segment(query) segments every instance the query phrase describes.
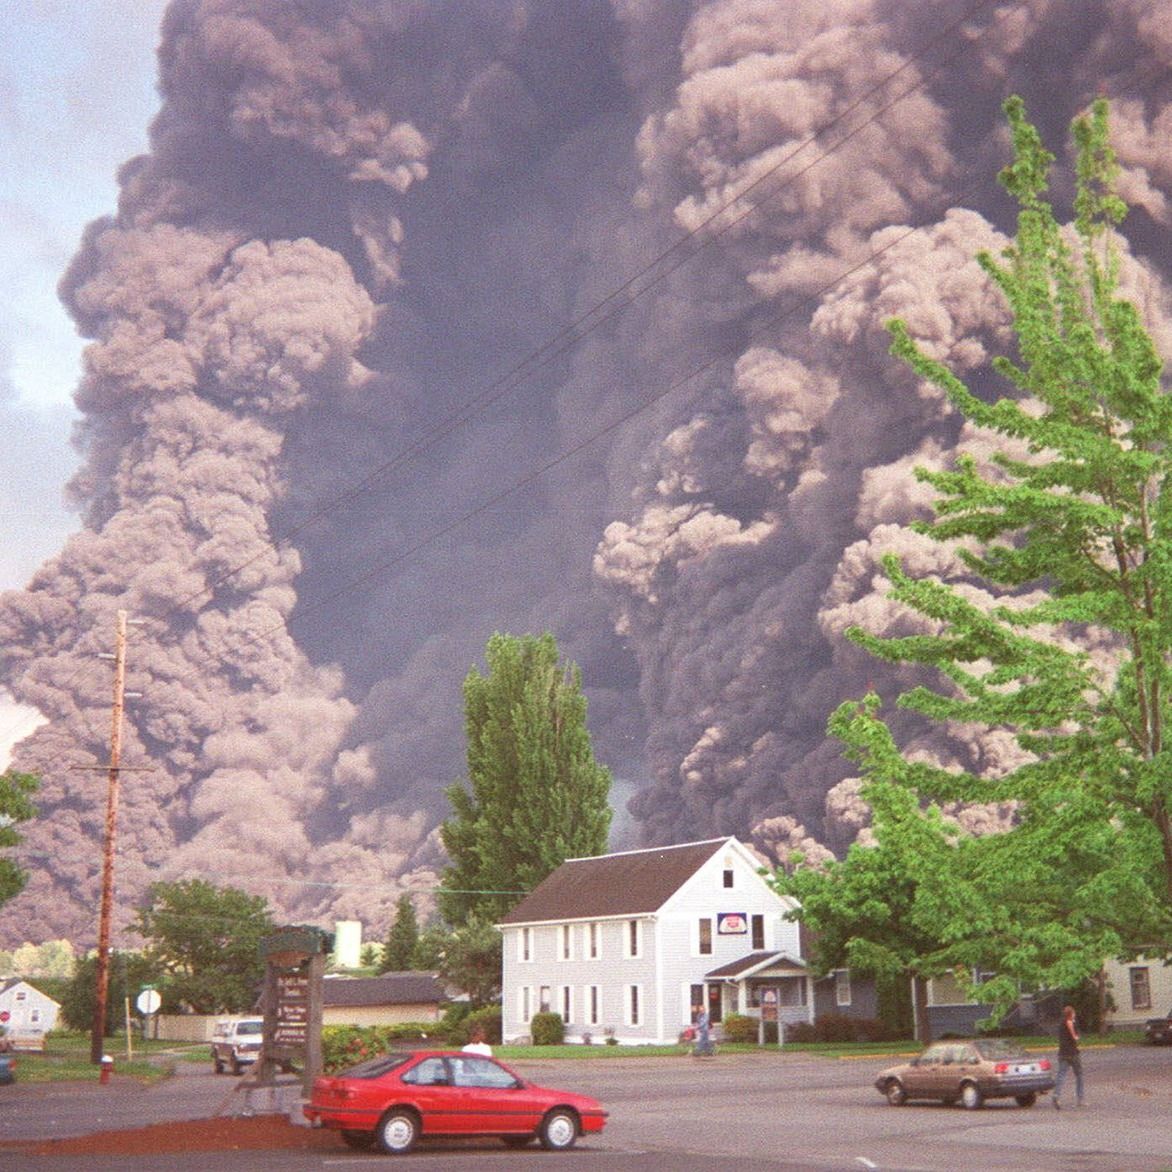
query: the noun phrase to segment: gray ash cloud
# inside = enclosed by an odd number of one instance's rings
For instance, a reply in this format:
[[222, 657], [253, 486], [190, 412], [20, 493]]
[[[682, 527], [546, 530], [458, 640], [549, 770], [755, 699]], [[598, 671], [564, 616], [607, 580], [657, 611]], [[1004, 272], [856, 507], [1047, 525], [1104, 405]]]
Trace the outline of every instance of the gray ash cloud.
[[[291, 919], [361, 918], [381, 933], [401, 889], [429, 890], [442, 863], [434, 832], [462, 759], [460, 683], [493, 631], [551, 630], [584, 671], [597, 750], [631, 796], [630, 842], [754, 832], [768, 850], [817, 839], [839, 850], [863, 824], [846, 767], [823, 731], [839, 699], [900, 682], [841, 640], [846, 621], [888, 618], [876, 558], [890, 548], [931, 564], [899, 526], [925, 506], [909, 470], [981, 440], [886, 354], [883, 318], [900, 312], [935, 350], [979, 379], [1005, 335], [1004, 313], [969, 258], [1012, 226], [992, 178], [1006, 151], [999, 101], [1021, 91], [1051, 141], [1100, 89], [1113, 99], [1135, 260], [1129, 277], [1159, 338], [1170, 329], [1158, 244], [1167, 219], [1168, 4], [1050, 1], [986, 6], [928, 55], [919, 49], [966, 10], [857, 0], [567, 3], [176, 0], [160, 33], [161, 106], [147, 154], [124, 165], [118, 210], [90, 227], [62, 283], [62, 295], [90, 344], [78, 393], [80, 468], [70, 488], [85, 525], [24, 589], [0, 597], [2, 682], [49, 720], [17, 748], [15, 765], [42, 773], [41, 816], [25, 836], [30, 888], [0, 913], [4, 938], [93, 938], [105, 775], [72, 766], [105, 761], [109, 731], [109, 649], [119, 608], [145, 621], [130, 643], [125, 763], [153, 767], [123, 779], [118, 873], [121, 924], [150, 880], [198, 875], [265, 893]], [[719, 237], [604, 324], [457, 428], [443, 423], [682, 236]], [[461, 526], [453, 522], [677, 381], [672, 394]], [[1004, 768], [1007, 748], [955, 739], [923, 749]], [[781, 163], [779, 191], [764, 182], [731, 215], [700, 228], [733, 195]], [[839, 116], [843, 121], [787, 164], [786, 154]], [[397, 457], [434, 434], [420, 458]]]

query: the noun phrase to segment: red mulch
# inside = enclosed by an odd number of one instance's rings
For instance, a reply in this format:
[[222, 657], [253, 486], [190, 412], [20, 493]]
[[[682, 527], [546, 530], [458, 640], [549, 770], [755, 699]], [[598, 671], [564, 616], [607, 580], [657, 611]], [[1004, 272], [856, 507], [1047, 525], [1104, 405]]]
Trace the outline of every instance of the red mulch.
[[0, 1149], [32, 1155], [58, 1155], [79, 1154], [114, 1155], [169, 1154], [192, 1151], [214, 1152], [242, 1150], [330, 1150], [343, 1148], [341, 1138], [336, 1132], [293, 1125], [285, 1115], [266, 1114], [247, 1117], [224, 1117], [157, 1124], [131, 1130], [102, 1132], [80, 1137], [35, 1141], [19, 1141], [0, 1144]]

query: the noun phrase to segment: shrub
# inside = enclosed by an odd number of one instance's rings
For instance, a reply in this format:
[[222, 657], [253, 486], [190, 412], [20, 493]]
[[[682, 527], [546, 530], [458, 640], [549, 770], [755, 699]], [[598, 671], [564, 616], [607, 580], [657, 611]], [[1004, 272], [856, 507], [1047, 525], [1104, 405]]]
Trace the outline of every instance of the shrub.
[[460, 1045], [466, 1044], [473, 1027], [480, 1026], [484, 1031], [486, 1041], [491, 1044], [499, 1044], [502, 1039], [502, 1011], [500, 1006], [489, 1005], [473, 1011], [465, 1016], [461, 1023]]
[[439, 1032], [434, 1023], [400, 1023], [392, 1025], [363, 1027], [349, 1026], [325, 1026], [322, 1031], [322, 1057], [324, 1073], [332, 1073], [389, 1051], [397, 1043], [425, 1040]]
[[749, 1043], [756, 1042], [758, 1037], [758, 1024], [757, 1019], [746, 1015], [736, 1014], [729, 1014], [724, 1019], [722, 1026], [722, 1032], [724, 1040], [729, 1043]]
[[856, 1018], [841, 1014], [832, 1013], [823, 1015], [814, 1023], [794, 1023], [785, 1025], [785, 1040], [797, 1043], [824, 1043], [878, 1041], [894, 1040], [897, 1035], [883, 1022], [873, 1019]]
[[564, 1023], [560, 1014], [549, 1012], [539, 1012], [533, 1016], [530, 1023], [532, 1040], [535, 1046], [552, 1045], [561, 1045], [564, 1040]]

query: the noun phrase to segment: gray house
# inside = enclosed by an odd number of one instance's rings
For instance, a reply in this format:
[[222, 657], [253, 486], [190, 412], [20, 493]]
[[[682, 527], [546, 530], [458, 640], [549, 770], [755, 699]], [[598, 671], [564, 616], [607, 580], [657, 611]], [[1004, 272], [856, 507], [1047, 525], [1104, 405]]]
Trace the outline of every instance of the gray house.
[[786, 1022], [813, 1020], [817, 987], [833, 988], [833, 982], [814, 982], [802, 959], [798, 925], [785, 917], [796, 905], [777, 893], [763, 879], [760, 859], [734, 837], [565, 861], [498, 923], [503, 939], [502, 1032], [505, 1042], [528, 1036], [533, 1015], [543, 1009], [561, 1014], [569, 1041], [614, 1037], [625, 1043], [671, 1043], [692, 1020], [694, 1006], [703, 1003], [716, 1027], [731, 1012]]

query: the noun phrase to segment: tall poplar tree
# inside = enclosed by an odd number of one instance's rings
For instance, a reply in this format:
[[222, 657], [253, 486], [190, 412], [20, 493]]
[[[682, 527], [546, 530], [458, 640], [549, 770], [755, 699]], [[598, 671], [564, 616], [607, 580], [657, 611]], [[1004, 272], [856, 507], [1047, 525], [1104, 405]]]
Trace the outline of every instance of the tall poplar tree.
[[[1172, 406], [1161, 385], [1161, 361], [1134, 305], [1120, 295], [1114, 229], [1126, 212], [1114, 189], [1117, 166], [1109, 143], [1107, 105], [1101, 101], [1072, 125], [1078, 167], [1073, 229], [1062, 229], [1045, 197], [1052, 161], [1018, 98], [1006, 102], [1015, 156], [999, 179], [1020, 205], [1016, 238], [1004, 254], [978, 258], [1012, 309], [1017, 355], [994, 361], [1014, 392], [989, 403], [916, 345], [905, 322], [892, 321], [893, 352], [942, 390], [967, 418], [1007, 441], [990, 468], [962, 455], [949, 470], [917, 472], [937, 492], [935, 519], [914, 527], [936, 540], [954, 544], [973, 578], [1002, 599], [987, 606], [953, 583], [908, 577], [894, 557], [884, 561], [894, 598], [927, 620], [927, 633], [886, 639], [853, 629], [850, 637], [882, 660], [937, 669], [941, 685], [915, 687], [897, 702], [928, 719], [1009, 731], [1028, 757], [1021, 766], [996, 779], [938, 767], [900, 752], [875, 695], [841, 706], [829, 724], [865, 777], [864, 794], [876, 810], [877, 850], [902, 859], [915, 883], [899, 911], [926, 934], [902, 959], [910, 972], [931, 975], [959, 965], [999, 972], [981, 995], [1004, 1004], [1018, 984], [1067, 989], [1097, 970], [1107, 955], [1167, 953], [1172, 946], [1172, 750], [1165, 739], [1172, 689]], [[807, 901], [811, 926], [829, 930], [826, 962], [883, 941], [866, 927], [896, 905], [880, 883], [868, 887], [874, 915], [849, 929], [850, 905], [840, 894], [866, 888], [867, 848], [856, 846], [821, 878], [808, 872], [786, 886]], [[1014, 802], [1016, 823], [1010, 831], [974, 839], [940, 816], [940, 805], [951, 803]], [[924, 855], [948, 880], [938, 882], [905, 846], [927, 836], [935, 845]]]
[[454, 815], [442, 825], [441, 836], [451, 861], [441, 879], [440, 908], [449, 923], [462, 926], [471, 918], [492, 922], [503, 914], [567, 858], [597, 855], [606, 851], [611, 814], [608, 802], [610, 771], [595, 760], [586, 723], [587, 707], [577, 666], [562, 663], [552, 634], [517, 636], [496, 633], [486, 646], [487, 676], [473, 666], [464, 682], [468, 788], [458, 782], [446, 790]]

